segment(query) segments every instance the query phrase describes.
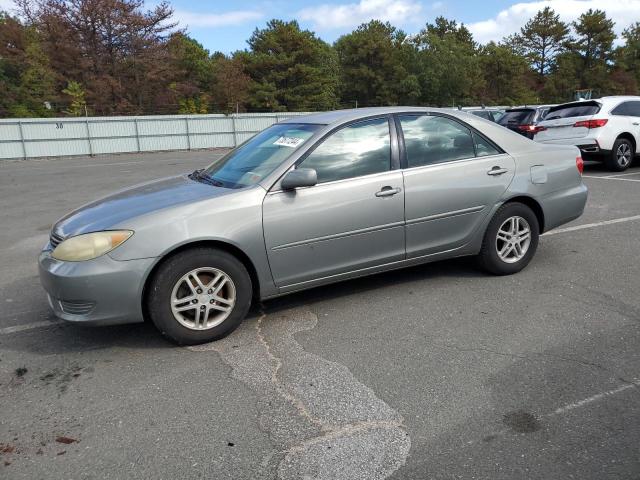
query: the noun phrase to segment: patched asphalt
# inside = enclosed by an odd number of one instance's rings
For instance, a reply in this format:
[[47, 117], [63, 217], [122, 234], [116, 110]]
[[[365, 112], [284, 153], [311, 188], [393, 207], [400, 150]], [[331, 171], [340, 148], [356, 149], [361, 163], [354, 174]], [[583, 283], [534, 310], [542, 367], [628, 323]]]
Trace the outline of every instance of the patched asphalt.
[[640, 166], [619, 175], [589, 164], [584, 174], [591, 193], [585, 215], [570, 225], [589, 227], [542, 237], [536, 257], [527, 269], [514, 277], [491, 277], [477, 271], [469, 258], [447, 261], [328, 286], [257, 305], [240, 329], [220, 342], [192, 348], [176, 348], [162, 339], [149, 324], [90, 329], [54, 322], [37, 279], [36, 257], [52, 223], [71, 209], [120, 187], [203, 167], [220, 153], [203, 151], [83, 158], [0, 162], [0, 186], [4, 220], [0, 235], [0, 475], [4, 478], [118, 478], [315, 479], [342, 478], [453, 479], [574, 478], [578, 479], [633, 478], [640, 476], [640, 354], [640, 299], [636, 293], [640, 278], [640, 220], [624, 220], [640, 215]]

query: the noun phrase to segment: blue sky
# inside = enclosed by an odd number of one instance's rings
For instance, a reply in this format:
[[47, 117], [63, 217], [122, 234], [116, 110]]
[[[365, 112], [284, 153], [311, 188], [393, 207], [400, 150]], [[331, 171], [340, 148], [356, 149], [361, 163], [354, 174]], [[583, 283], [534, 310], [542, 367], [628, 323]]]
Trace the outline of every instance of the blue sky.
[[[305, 28], [313, 30], [324, 40], [332, 42], [341, 35], [349, 32], [362, 23], [374, 18], [388, 21], [409, 33], [415, 33], [439, 15], [465, 23], [479, 42], [498, 41], [507, 35], [515, 32], [538, 11], [548, 5], [558, 12], [564, 21], [570, 22], [590, 8], [604, 10], [616, 23], [615, 29], [618, 34], [631, 23], [640, 21], [640, 0], [531, 0], [527, 1], [491, 0], [252, 0], [218, 1], [214, 0], [169, 0], [175, 11], [175, 18], [195, 38], [212, 52], [217, 50], [227, 53], [246, 48], [246, 41], [257, 26], [261, 29], [270, 18], [278, 18], [287, 20], [296, 19]], [[13, 10], [13, 0], [0, 0], [0, 9]], [[146, 6], [151, 7], [160, 0], [146, 0]]]
[[468, 24], [477, 40], [484, 43], [490, 40], [499, 40], [504, 36], [517, 31], [531, 16], [548, 4], [559, 13], [564, 21], [572, 21], [589, 8], [603, 9], [616, 23], [617, 33], [633, 22], [640, 21], [640, 0], [551, 0], [518, 2], [503, 0], [330, 0], [236, 0], [232, 2], [212, 1], [172, 0], [176, 18], [189, 33], [211, 51], [219, 50], [226, 53], [246, 48], [246, 41], [256, 27], [262, 28], [270, 18], [295, 19], [305, 28], [313, 30], [323, 39], [330, 42], [364, 22], [374, 18], [386, 20], [410, 33], [417, 32], [426, 23], [441, 15]]

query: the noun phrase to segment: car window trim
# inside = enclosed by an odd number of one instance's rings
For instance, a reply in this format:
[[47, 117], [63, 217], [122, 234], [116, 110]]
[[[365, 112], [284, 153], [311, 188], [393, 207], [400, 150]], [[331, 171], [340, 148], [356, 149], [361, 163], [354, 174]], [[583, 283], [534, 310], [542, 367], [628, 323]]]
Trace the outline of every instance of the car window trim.
[[478, 157], [471, 157], [460, 159], [429, 164], [406, 168], [402, 171], [414, 172], [420, 169], [427, 169], [441, 166], [446, 165], [451, 165], [479, 160], [490, 159], [496, 157], [501, 157], [507, 155], [509, 155], [505, 153], [496, 154]]
[[[421, 168], [426, 166], [443, 164], [476, 159], [482, 159], [505, 154], [506, 152], [485, 135], [472, 126], [460, 120], [454, 116], [438, 112], [417, 112], [394, 112], [392, 115], [397, 126], [398, 142], [400, 154], [400, 163], [402, 170], [412, 170], [416, 168]], [[413, 116], [417, 117], [426, 115], [430, 116], [447, 118], [461, 125], [469, 130], [471, 134], [473, 143], [474, 156], [460, 159], [438, 162], [432, 164], [419, 166], [409, 167], [406, 153], [406, 149], [404, 135], [399, 117], [404, 116]], [[477, 156], [477, 147], [474, 136], [476, 135], [483, 139], [490, 145], [495, 148], [498, 153], [494, 155]]]
[[[305, 159], [329, 137], [339, 130], [356, 124], [378, 119], [386, 119], [388, 124], [390, 140], [390, 154], [389, 171], [380, 172], [327, 182], [318, 183], [317, 185], [324, 185], [328, 183], [332, 183], [351, 180], [393, 171], [401, 169], [399, 160], [398, 145], [399, 140], [391, 114], [377, 114], [363, 117], [351, 120], [338, 125], [326, 132], [312, 145], [288, 168], [276, 179], [268, 190], [270, 192], [281, 192], [279, 185], [282, 178], [290, 171], [297, 168]], [[304, 187], [308, 189], [314, 187]]]

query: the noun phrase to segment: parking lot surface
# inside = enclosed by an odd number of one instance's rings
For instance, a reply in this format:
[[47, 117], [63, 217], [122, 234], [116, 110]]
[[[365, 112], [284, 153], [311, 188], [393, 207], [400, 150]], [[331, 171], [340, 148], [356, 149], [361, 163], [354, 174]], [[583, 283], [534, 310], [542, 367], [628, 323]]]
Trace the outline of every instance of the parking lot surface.
[[219, 152], [202, 151], [0, 162], [0, 192], [3, 218], [0, 241], [0, 478], [53, 478], [382, 479], [623, 479], [640, 477], [640, 295], [640, 167], [615, 175], [596, 164], [586, 166], [585, 181], [591, 193], [585, 214], [575, 222], [542, 237], [536, 257], [524, 272], [511, 277], [491, 277], [477, 271], [470, 259], [441, 262], [324, 287], [256, 305], [241, 328], [220, 342], [185, 349], [164, 341], [149, 324], [89, 329], [60, 323], [51, 316], [37, 277], [36, 258], [53, 222], [73, 208], [109, 192], [138, 182], [193, 170], [209, 163]]

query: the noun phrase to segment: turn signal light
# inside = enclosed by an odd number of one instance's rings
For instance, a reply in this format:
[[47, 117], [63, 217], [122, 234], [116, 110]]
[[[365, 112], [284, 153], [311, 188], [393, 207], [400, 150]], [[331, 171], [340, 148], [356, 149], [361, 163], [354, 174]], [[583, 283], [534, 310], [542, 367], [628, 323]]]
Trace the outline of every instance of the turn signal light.
[[576, 166], [578, 170], [581, 175], [583, 174], [584, 166], [584, 162], [581, 156], [580, 156], [576, 158]]
[[590, 129], [592, 129], [602, 127], [606, 125], [608, 121], [608, 119], [592, 119], [594, 120], [589, 120], [579, 121], [577, 122], [572, 126], [577, 127], [584, 127]]

